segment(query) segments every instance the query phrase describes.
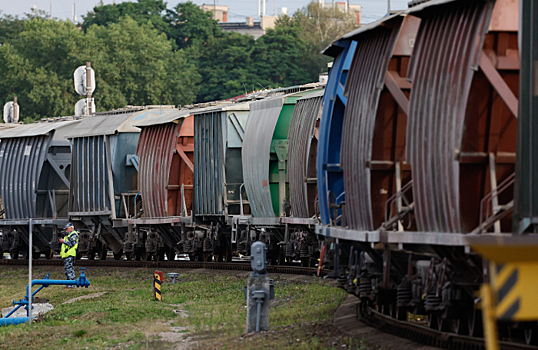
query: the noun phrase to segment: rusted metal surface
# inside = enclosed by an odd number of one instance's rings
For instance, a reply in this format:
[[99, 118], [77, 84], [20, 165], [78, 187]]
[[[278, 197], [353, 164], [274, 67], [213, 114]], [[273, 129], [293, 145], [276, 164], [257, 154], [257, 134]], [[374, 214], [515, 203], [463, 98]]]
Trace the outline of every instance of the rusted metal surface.
[[[473, 223], [467, 224], [461, 214], [467, 211], [464, 203], [472, 202], [478, 208], [480, 200], [480, 184], [469, 180], [468, 174], [460, 173], [460, 166], [457, 156], [463, 152], [465, 145], [464, 131], [471, 137], [470, 124], [465, 125], [466, 114], [474, 73], [479, 61], [479, 57], [493, 7], [494, 1], [458, 1], [439, 5], [433, 10], [425, 4], [416, 7], [425, 10], [411, 13], [422, 18], [410, 68], [410, 75], [413, 85], [409, 108], [409, 120], [407, 128], [407, 160], [411, 164], [413, 176], [413, 191], [418, 230], [422, 231], [445, 232], [459, 232], [471, 230]], [[475, 209], [474, 223], [477, 223], [478, 213]], [[467, 192], [463, 197], [459, 190]], [[472, 137], [478, 139], [475, 132]]]
[[175, 152], [175, 147], [177, 143], [178, 134], [183, 120], [179, 120], [178, 123], [170, 123], [149, 128], [143, 128], [140, 137], [138, 145], [138, 152], [140, 165], [138, 181], [139, 190], [143, 199], [144, 216], [148, 218], [165, 217], [168, 215], [167, 190], [168, 180], [170, 175], [172, 159]]
[[372, 155], [373, 138], [376, 122], [376, 116], [387, 69], [400, 27], [402, 18], [398, 16], [393, 18], [390, 26], [379, 26], [356, 36], [354, 40], [358, 42], [353, 62], [349, 74], [345, 90], [348, 97], [343, 126], [341, 162], [344, 173], [344, 179], [346, 198], [345, 212], [347, 221], [350, 228], [364, 230], [374, 230], [371, 190], [371, 173], [369, 167]]
[[289, 141], [288, 162], [288, 173], [290, 196], [291, 212], [294, 217], [301, 218], [311, 218], [315, 213], [315, 199], [317, 195], [316, 176], [316, 161], [319, 120], [321, 109], [321, 103], [324, 91], [320, 90], [312, 93], [298, 100], [291, 120], [288, 137]]
[[512, 32], [516, 33], [519, 29], [518, 22], [519, 24], [519, 0], [496, 0], [495, 7], [493, 11], [489, 27], [489, 31]]
[[193, 170], [192, 165], [194, 148], [193, 117], [188, 114], [178, 117], [170, 122], [143, 127], [140, 137], [137, 150], [140, 165], [138, 181], [138, 187], [142, 197], [145, 218], [161, 218], [169, 216], [180, 216], [182, 209], [181, 187], [183, 184], [185, 196], [185, 203], [188, 211], [192, 210], [192, 200]]
[[176, 152], [172, 160], [171, 171], [168, 184], [168, 215], [178, 216], [179, 214], [190, 215], [193, 206], [194, 160], [194, 118], [190, 116], [183, 120], [179, 133], [178, 140], [176, 146]]

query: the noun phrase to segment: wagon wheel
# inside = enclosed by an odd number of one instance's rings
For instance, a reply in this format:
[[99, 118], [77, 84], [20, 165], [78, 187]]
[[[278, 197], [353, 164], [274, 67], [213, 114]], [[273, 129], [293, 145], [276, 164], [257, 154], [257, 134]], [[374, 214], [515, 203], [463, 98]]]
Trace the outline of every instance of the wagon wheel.
[[442, 332], [445, 332], [450, 330], [452, 325], [452, 323], [449, 319], [442, 317], [444, 316], [440, 313], [438, 314], [437, 315], [437, 329]]
[[125, 254], [126, 260], [130, 261], [131, 260], [133, 259], [134, 255], [134, 253], [132, 252], [126, 252]]
[[396, 307], [395, 311], [394, 318], [401, 321], [404, 321], [408, 319], [408, 308], [404, 307]]
[[170, 261], [174, 261], [176, 256], [176, 253], [174, 249], [172, 248], [170, 248], [166, 250], [166, 255], [168, 260]]
[[10, 250], [10, 258], [13, 260], [17, 260], [19, 257], [19, 253], [18, 249], [12, 249], [14, 250]]
[[524, 335], [525, 341], [527, 345], [538, 345], [538, 324], [535, 322], [529, 322], [524, 324]]
[[437, 324], [438, 319], [437, 315], [436, 315], [433, 313], [428, 313], [428, 315], [427, 324], [430, 329], [437, 329], [438, 327], [438, 322]]
[[453, 320], [453, 329], [456, 334], [464, 335], [468, 334], [469, 329], [468, 324], [468, 318], [466, 317], [460, 317]]
[[114, 260], [121, 260], [122, 254], [123, 256], [123, 252], [121, 249], [120, 251], [116, 253], [117, 252], [113, 253], [114, 257]]
[[89, 248], [88, 255], [88, 260], [95, 260], [96, 249], [95, 248], [91, 248], [90, 250]]
[[468, 331], [468, 335], [476, 337], [481, 336], [483, 327], [482, 326], [482, 318], [481, 311], [473, 308], [471, 308], [467, 314], [466, 317], [467, 317]]
[[99, 259], [102, 260], [106, 260], [107, 256], [108, 250], [105, 244], [101, 249], [99, 253]]

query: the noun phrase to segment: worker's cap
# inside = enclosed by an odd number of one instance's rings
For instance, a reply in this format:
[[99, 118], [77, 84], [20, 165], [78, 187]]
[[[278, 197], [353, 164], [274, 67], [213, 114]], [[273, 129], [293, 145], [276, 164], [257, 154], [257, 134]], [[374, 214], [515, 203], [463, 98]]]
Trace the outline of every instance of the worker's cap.
[[70, 222], [69, 222], [65, 224], [64, 229], [65, 230], [69, 228], [70, 227], [74, 227], [74, 225]]

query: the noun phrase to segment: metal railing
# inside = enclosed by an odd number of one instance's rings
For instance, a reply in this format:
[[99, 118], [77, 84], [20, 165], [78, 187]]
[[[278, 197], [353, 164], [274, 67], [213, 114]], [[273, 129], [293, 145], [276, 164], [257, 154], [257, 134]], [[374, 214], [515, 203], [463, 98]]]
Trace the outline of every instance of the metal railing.
[[[414, 209], [414, 202], [411, 202], [405, 194], [412, 190], [413, 184], [412, 180], [411, 180], [398, 191], [388, 198], [385, 204], [384, 210], [385, 214], [385, 220], [380, 229], [389, 230], [394, 224], [398, 223], [399, 225], [398, 231], [403, 231], [403, 226], [401, 222], [405, 216], [409, 215]], [[408, 225], [411, 226], [411, 220]]]
[[480, 204], [479, 225], [476, 229], [472, 231], [472, 234], [484, 233], [498, 221], [505, 217], [513, 211], [513, 200], [503, 205], [493, 205], [494, 200], [498, 202], [499, 195], [504, 192], [514, 184], [515, 180], [515, 172], [514, 172], [483, 198]]

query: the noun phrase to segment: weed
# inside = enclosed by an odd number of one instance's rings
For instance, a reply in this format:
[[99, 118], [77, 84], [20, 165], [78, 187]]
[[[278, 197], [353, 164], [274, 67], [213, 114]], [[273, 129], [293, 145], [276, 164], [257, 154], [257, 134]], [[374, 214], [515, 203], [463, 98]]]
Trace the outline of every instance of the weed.
[[73, 331], [74, 336], [78, 338], [80, 338], [84, 337], [87, 333], [87, 331], [85, 330], [78, 330], [74, 332]]

